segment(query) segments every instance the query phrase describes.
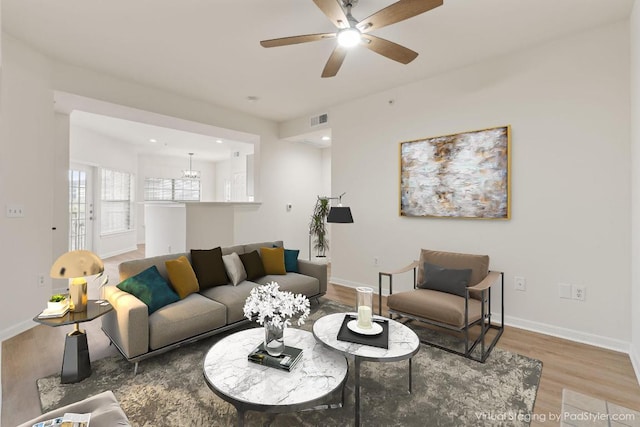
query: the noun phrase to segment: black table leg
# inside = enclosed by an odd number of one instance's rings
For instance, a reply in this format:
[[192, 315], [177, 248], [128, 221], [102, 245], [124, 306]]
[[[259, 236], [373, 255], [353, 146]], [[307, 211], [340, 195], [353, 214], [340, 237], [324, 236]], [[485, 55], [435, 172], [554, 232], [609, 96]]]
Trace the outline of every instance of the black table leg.
[[86, 333], [79, 330], [77, 323], [74, 330], [66, 336], [61, 376], [61, 383], [65, 384], [76, 383], [90, 376], [91, 374], [91, 369], [88, 346]]
[[360, 368], [360, 359], [357, 355], [355, 358], [355, 391], [354, 389], [355, 397], [355, 426], [360, 427]]

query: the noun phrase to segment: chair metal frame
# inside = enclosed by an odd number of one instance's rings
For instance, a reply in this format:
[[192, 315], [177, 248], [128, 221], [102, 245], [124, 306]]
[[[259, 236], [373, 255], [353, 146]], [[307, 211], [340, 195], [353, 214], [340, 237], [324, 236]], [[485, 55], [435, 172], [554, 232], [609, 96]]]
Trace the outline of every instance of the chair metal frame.
[[[465, 318], [463, 327], [458, 327], [418, 316], [389, 309], [389, 315], [391, 319], [395, 315], [399, 317], [408, 319], [407, 323], [413, 321], [417, 321], [452, 331], [464, 334], [463, 338], [466, 350], [463, 352], [429, 341], [421, 339], [422, 343], [483, 363], [486, 361], [504, 331], [504, 272], [489, 272], [489, 274], [498, 273], [500, 278], [501, 294], [501, 321], [499, 325], [492, 323], [491, 318], [491, 285], [484, 289], [475, 290], [480, 293], [481, 309], [481, 317], [474, 322], [468, 323], [468, 311], [470, 294], [475, 287], [467, 287], [465, 294]], [[384, 275], [389, 278], [389, 295], [393, 295], [393, 276], [413, 270], [413, 288], [418, 290], [417, 281], [418, 260], [413, 263], [399, 270], [391, 272], [379, 272], [379, 315], [382, 315], [382, 284]], [[469, 329], [476, 325], [480, 326], [480, 334], [471, 344], [469, 340]], [[485, 340], [486, 334], [491, 328], [499, 331], [487, 347]], [[479, 358], [472, 355], [479, 343], [481, 350]]]

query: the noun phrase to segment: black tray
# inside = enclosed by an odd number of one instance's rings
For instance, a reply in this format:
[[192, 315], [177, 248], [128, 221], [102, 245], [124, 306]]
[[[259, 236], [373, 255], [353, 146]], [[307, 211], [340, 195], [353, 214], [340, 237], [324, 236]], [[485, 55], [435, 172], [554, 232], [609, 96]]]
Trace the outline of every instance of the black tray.
[[384, 319], [373, 319], [373, 322], [380, 324], [383, 329], [382, 333], [375, 335], [364, 335], [355, 333], [348, 328], [347, 323], [352, 320], [357, 319], [357, 315], [345, 314], [345, 317], [338, 333], [337, 340], [344, 341], [388, 349], [389, 322]]

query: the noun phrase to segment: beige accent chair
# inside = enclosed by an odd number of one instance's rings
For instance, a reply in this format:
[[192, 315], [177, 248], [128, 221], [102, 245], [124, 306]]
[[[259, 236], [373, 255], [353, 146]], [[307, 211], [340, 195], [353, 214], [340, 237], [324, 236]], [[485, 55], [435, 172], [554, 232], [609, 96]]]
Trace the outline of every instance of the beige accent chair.
[[[436, 343], [423, 341], [427, 344], [484, 363], [504, 331], [504, 276], [502, 272], [489, 271], [489, 256], [436, 251], [421, 249], [420, 260], [396, 271], [379, 273], [379, 307], [381, 307], [383, 277], [388, 277], [389, 285], [389, 295], [387, 301], [390, 317], [407, 319], [407, 322], [417, 321], [463, 334], [464, 352], [449, 348]], [[455, 270], [471, 269], [468, 284], [458, 289], [458, 294], [438, 290], [421, 288], [425, 276], [424, 263]], [[491, 288], [499, 282], [501, 289], [502, 320], [500, 325], [491, 324]], [[393, 293], [393, 276], [411, 271], [413, 269], [413, 289], [408, 291]], [[490, 328], [498, 331], [487, 347], [484, 340]], [[475, 340], [470, 341], [469, 330], [475, 326], [479, 327], [479, 334]], [[480, 353], [474, 356], [474, 350], [480, 344]]]

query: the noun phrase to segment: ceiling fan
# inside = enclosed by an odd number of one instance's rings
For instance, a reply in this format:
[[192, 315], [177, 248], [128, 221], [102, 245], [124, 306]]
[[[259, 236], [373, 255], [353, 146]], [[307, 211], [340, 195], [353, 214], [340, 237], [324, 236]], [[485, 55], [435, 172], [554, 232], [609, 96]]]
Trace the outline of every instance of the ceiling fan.
[[350, 47], [361, 46], [368, 48], [374, 52], [406, 65], [419, 55], [410, 49], [387, 40], [368, 34], [372, 31], [399, 22], [428, 11], [443, 4], [443, 0], [400, 0], [360, 21], [351, 16], [351, 10], [360, 0], [313, 0], [316, 5], [331, 21], [338, 28], [338, 32], [330, 33], [310, 34], [266, 40], [259, 42], [262, 46], [268, 48], [317, 41], [327, 39], [337, 39], [338, 43], [328, 60], [322, 73], [323, 78], [335, 76], [340, 68]]

